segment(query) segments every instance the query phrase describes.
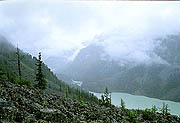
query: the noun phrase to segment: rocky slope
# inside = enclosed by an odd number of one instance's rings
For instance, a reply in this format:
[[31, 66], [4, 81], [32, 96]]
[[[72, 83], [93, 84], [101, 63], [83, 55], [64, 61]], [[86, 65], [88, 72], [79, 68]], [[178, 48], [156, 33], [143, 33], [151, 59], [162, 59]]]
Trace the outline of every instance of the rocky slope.
[[24, 122], [28, 123], [39, 122], [43, 123], [50, 122], [57, 122], [68, 123], [72, 122], [77, 123], [84, 123], [88, 122], [95, 123], [103, 123], [105, 122], [110, 123], [125, 122], [123, 123], [136, 122], [146, 122], [144, 123], [155, 122], [161, 123], [170, 122], [176, 123], [180, 122], [180, 118], [176, 116], [168, 115], [163, 115], [159, 113], [152, 114], [152, 113], [147, 114], [145, 111], [137, 110], [130, 110], [118, 108], [114, 106], [108, 107], [103, 106], [99, 104], [95, 104], [87, 102], [82, 102], [74, 100], [53, 94], [49, 94], [45, 92], [32, 88], [26, 86], [22, 86], [13, 84], [6, 81], [0, 81], [0, 122], [4, 123], [7, 122]]

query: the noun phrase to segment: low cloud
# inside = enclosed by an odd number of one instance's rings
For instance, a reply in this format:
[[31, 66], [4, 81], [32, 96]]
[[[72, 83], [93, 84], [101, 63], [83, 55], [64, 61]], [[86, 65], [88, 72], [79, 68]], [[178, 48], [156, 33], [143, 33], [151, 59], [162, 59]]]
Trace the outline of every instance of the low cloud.
[[8, 1], [0, 3], [0, 18], [1, 22], [0, 29], [0, 34], [4, 35], [6, 38], [14, 44], [18, 44], [24, 51], [29, 52], [34, 55], [36, 55], [38, 51], [42, 51], [45, 58], [52, 56], [62, 55], [64, 51], [71, 50], [78, 50], [82, 48], [86, 45], [95, 41], [93, 37], [97, 37], [104, 41], [103, 45], [107, 53], [114, 59], [123, 58], [121, 59], [141, 62], [158, 59], [158, 57], [152, 51], [160, 44], [153, 39], [160, 37], [165, 37], [171, 34], [179, 34], [180, 28], [180, 6], [175, 2], [140, 2], [89, 2], [75, 2], [71, 1], [67, 2], [57, 1], [39, 1], [33, 0], [29, 1], [25, 0], [16, 0], [14, 1]]

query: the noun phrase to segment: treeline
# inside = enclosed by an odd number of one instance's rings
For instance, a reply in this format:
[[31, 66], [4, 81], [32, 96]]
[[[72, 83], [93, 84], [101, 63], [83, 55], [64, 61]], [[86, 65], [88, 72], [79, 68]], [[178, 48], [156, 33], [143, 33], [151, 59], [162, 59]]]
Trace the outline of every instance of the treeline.
[[6, 80], [16, 84], [25, 85], [33, 87], [37, 87], [41, 89], [46, 89], [46, 91], [49, 91], [66, 96], [68, 95], [69, 98], [74, 98], [79, 99], [81, 96], [81, 100], [95, 102], [99, 101], [96, 97], [89, 93], [84, 91], [84, 90], [73, 88], [70, 87], [62, 81], [58, 79], [48, 66], [43, 63], [41, 59], [41, 54], [40, 52], [38, 58], [35, 57], [27, 53], [25, 53], [17, 47], [16, 49], [13, 45], [12, 45], [6, 41], [0, 41], [0, 79], [2, 80]]

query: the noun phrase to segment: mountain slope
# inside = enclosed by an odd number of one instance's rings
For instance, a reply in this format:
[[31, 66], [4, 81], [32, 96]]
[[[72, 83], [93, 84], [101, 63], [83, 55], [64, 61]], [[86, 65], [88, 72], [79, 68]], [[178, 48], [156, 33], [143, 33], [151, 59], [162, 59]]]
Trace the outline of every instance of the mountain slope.
[[[88, 100], [91, 102], [95, 101], [95, 103], [98, 99], [96, 97], [89, 93], [81, 89], [73, 88], [69, 87], [69, 85], [65, 84], [63, 81], [59, 80], [56, 76], [47, 65], [43, 63], [42, 68], [44, 74], [48, 82], [48, 86], [46, 90], [44, 90], [50, 93], [55, 93], [59, 95], [66, 95], [66, 91], [68, 93], [69, 97], [74, 98], [79, 98], [79, 94], [80, 94], [82, 99], [84, 100]], [[3, 71], [1, 72], [5, 73], [7, 80], [13, 83], [17, 83], [18, 77], [17, 63], [16, 48], [11, 44], [3, 37], [1, 35], [0, 40], [0, 72]], [[23, 56], [22, 61], [21, 59], [22, 78], [30, 81], [30, 85], [32, 86], [37, 83], [35, 80], [35, 76], [37, 68], [36, 66], [37, 60], [37, 58], [32, 56], [29, 54], [22, 51], [20, 51], [20, 55]]]
[[[11, 74], [16, 74], [17, 72], [17, 65], [16, 48], [14, 46], [9, 43], [8, 42], [5, 38], [1, 37], [0, 38], [0, 51], [1, 63], [0, 68], [4, 71], [9, 72]], [[20, 55], [23, 56], [22, 61], [21, 59], [22, 72], [24, 78], [28, 78], [29, 80], [34, 81], [35, 74], [36, 70], [36, 65], [35, 65], [37, 61], [36, 57], [33, 57], [29, 54], [22, 51], [20, 51]], [[43, 71], [49, 82], [50, 81], [57, 82], [58, 80], [57, 78], [49, 68], [44, 64], [43, 65]]]
[[158, 60], [154, 60], [153, 62], [136, 63], [135, 61], [130, 62], [123, 59], [113, 60], [105, 51], [103, 45], [92, 44], [81, 50], [74, 60], [66, 69], [66, 71], [60, 72], [63, 75], [69, 76], [69, 78], [76, 80], [83, 81], [82, 87], [92, 91], [99, 92], [103, 92], [104, 88], [107, 87], [113, 92], [125, 92], [133, 94], [142, 95], [162, 99], [167, 99], [175, 101], [180, 101], [180, 69], [180, 35], [172, 35], [162, 39], [157, 39], [160, 43], [158, 47], [151, 53], [149, 53], [151, 57], [151, 54], [155, 55]]
[[168, 122], [179, 123], [180, 121], [180, 117], [168, 114], [164, 115], [161, 113], [153, 112], [146, 110], [134, 110], [124, 109], [113, 106], [106, 107], [97, 103], [95, 104], [87, 102], [82, 102], [68, 98], [64, 98], [64, 97], [46, 93], [36, 89], [27, 87], [28, 86], [22, 86], [13, 84], [6, 81], [0, 81], [0, 122], [24, 122], [28, 123], [37, 122], [41, 122], [45, 123], [52, 122], [65, 123], [63, 122], [70, 123], [78, 123], [85, 122], [92, 123], [96, 122], [101, 123], [107, 122], [108, 123], [117, 123], [123, 122], [121, 123], [144, 122], [154, 122], [163, 123]]

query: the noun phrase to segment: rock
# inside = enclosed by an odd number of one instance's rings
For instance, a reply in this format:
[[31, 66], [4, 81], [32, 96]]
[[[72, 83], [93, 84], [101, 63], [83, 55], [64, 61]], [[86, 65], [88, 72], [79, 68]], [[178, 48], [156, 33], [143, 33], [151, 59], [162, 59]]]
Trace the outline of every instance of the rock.
[[5, 106], [7, 103], [7, 101], [1, 98], [0, 99], [0, 108]]
[[[11, 83], [5, 82], [0, 82], [0, 122], [15, 122], [34, 123], [32, 122], [43, 123], [53, 122], [64, 123], [130, 123], [130, 117], [128, 114], [129, 110], [123, 110], [115, 106], [109, 107], [102, 106], [98, 104], [92, 104], [88, 102], [82, 102], [82, 104], [86, 104], [86, 106], [80, 106], [77, 100], [74, 100], [53, 94], [49, 94], [39, 90], [25, 86], [16, 85]], [[140, 110], [132, 110], [137, 112], [136, 117], [137, 122], [151, 123], [163, 123], [165, 122], [180, 123], [180, 118], [176, 116], [170, 115], [165, 116], [160, 113], [157, 113], [157, 118], [155, 121], [151, 121], [143, 119], [142, 114]]]
[[40, 109], [41, 112], [48, 113], [58, 112], [58, 110], [56, 109], [44, 108], [45, 109]]
[[80, 123], [88, 123], [85, 121], [80, 121]]
[[10, 106], [12, 105], [5, 100], [1, 98], [0, 99], [0, 110], [2, 110], [4, 108], [12, 108]]
[[37, 103], [34, 103], [34, 108], [41, 109], [43, 108], [43, 106]]

